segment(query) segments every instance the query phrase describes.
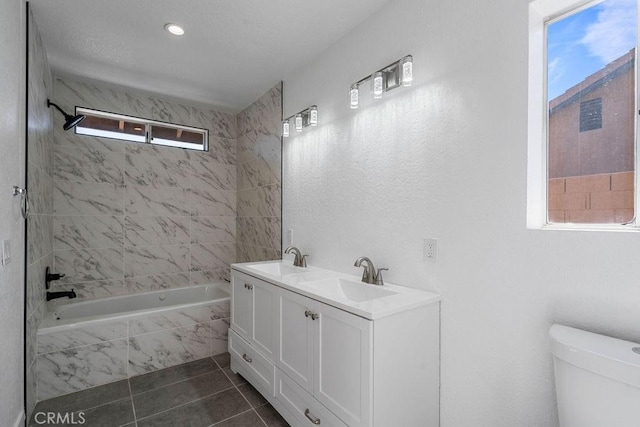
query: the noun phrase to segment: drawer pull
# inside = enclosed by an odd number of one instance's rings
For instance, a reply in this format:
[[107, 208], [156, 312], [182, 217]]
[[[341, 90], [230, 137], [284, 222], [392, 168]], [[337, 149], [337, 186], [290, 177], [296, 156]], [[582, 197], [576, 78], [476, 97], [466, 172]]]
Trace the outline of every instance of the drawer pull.
[[246, 355], [248, 354], [244, 353], [242, 356], [244, 360], [248, 362], [248, 363], [252, 363], [252, 358]]
[[305, 313], [305, 317], [311, 317], [312, 320], [314, 320], [318, 319], [319, 316], [320, 315], [309, 310], [306, 310]]
[[310, 409], [306, 409], [304, 413], [305, 416], [315, 425], [319, 425], [321, 424], [321, 420], [318, 418], [313, 417], [310, 413]]
[[251, 290], [253, 289], [253, 285], [247, 284], [245, 283], [244, 285], [245, 289]]

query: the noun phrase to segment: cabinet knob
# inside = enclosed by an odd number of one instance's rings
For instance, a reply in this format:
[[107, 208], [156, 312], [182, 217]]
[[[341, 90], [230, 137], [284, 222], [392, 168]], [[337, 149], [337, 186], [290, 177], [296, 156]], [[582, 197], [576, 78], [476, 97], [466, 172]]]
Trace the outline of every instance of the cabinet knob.
[[245, 283], [244, 285], [245, 289], [251, 290], [253, 289], [253, 285], [247, 284]]
[[312, 312], [314, 311], [309, 310], [305, 310], [304, 315], [304, 317], [311, 317], [311, 320], [316, 320], [316, 319], [321, 316], [317, 313]]
[[252, 363], [252, 358], [246, 355], [248, 354], [244, 353], [242, 356], [244, 360], [248, 362], [248, 363]]
[[304, 413], [305, 416], [310, 420], [312, 424], [316, 425], [320, 425], [321, 424], [321, 420], [319, 418], [315, 418], [315, 417], [311, 415], [310, 410], [307, 408]]
[[315, 320], [319, 318], [319, 314], [315, 313], [310, 310], [306, 310], [305, 313], [305, 317], [311, 317], [312, 320]]

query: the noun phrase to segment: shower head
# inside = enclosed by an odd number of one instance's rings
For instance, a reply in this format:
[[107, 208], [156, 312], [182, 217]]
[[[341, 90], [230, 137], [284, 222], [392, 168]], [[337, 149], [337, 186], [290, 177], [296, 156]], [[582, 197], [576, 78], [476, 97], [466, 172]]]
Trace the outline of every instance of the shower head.
[[87, 117], [84, 115], [79, 115], [73, 116], [68, 114], [64, 111], [56, 104], [47, 99], [47, 107], [53, 106], [64, 115], [65, 121], [63, 128], [66, 131], [74, 127], [79, 123]]

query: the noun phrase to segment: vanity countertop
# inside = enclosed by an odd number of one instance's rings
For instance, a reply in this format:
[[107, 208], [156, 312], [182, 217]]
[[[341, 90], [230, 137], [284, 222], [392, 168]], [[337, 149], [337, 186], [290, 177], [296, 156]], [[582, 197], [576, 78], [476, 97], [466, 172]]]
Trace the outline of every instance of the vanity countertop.
[[378, 319], [418, 307], [438, 302], [441, 298], [439, 294], [411, 288], [390, 283], [386, 283], [382, 286], [373, 285], [362, 282], [360, 276], [350, 275], [316, 267], [295, 267], [288, 261], [275, 261], [240, 263], [232, 264], [232, 269], [268, 282], [272, 284], [308, 297], [370, 320]]

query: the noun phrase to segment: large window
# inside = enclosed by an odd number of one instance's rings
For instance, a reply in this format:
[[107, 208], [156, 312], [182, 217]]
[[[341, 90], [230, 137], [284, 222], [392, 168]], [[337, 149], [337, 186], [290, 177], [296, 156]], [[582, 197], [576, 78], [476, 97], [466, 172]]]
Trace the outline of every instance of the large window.
[[537, 228], [545, 226], [591, 228], [598, 225], [606, 227], [636, 226], [637, 186], [636, 130], [637, 102], [636, 79], [636, 56], [638, 16], [637, 0], [576, 1], [572, 0], [535, 0], [530, 7], [529, 156], [528, 186], [528, 226]]
[[208, 151], [208, 130], [160, 122], [112, 113], [77, 107], [76, 114], [82, 114], [87, 117], [77, 125], [75, 130], [77, 134], [153, 144], [204, 151]]

